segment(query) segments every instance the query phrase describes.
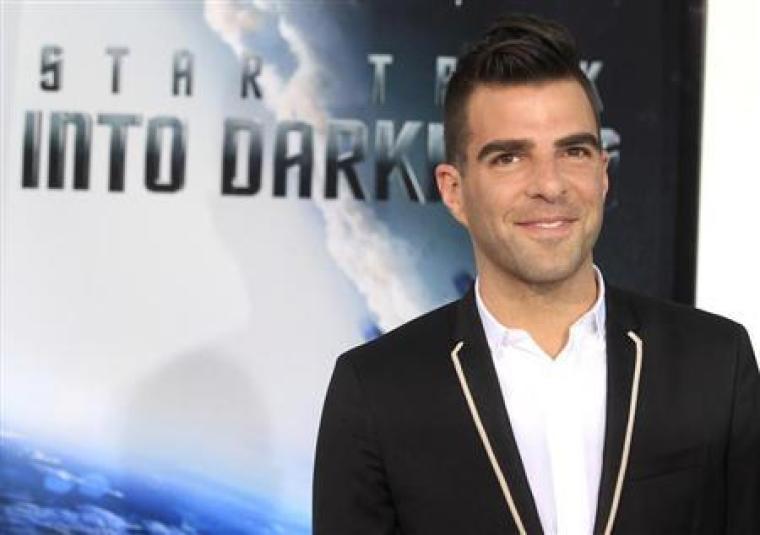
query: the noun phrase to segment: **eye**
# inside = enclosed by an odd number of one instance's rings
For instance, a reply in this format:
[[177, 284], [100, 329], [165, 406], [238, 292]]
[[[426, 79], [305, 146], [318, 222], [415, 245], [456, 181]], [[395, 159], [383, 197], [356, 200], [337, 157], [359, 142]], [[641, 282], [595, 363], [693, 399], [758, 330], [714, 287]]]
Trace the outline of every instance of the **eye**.
[[504, 152], [496, 155], [491, 161], [491, 165], [509, 165], [514, 164], [520, 161], [523, 155], [515, 152]]
[[565, 149], [565, 155], [569, 156], [569, 157], [578, 159], [589, 158], [593, 156], [592, 150], [588, 147], [584, 146], [571, 146]]

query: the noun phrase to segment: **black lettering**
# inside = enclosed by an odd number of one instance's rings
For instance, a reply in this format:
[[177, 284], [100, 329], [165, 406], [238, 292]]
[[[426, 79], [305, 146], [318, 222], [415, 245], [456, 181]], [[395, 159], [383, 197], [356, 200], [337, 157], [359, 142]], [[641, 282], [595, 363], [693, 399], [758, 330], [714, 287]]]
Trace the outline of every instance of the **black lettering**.
[[89, 189], [89, 162], [90, 158], [91, 122], [89, 115], [80, 113], [52, 112], [51, 117], [50, 144], [49, 151], [48, 188], [59, 189], [64, 188], [65, 161], [69, 130], [67, 126], [73, 126], [75, 131], [74, 174], [74, 189]]
[[241, 98], [248, 98], [249, 86], [253, 93], [256, 99], [262, 99], [262, 92], [256, 78], [261, 74], [262, 61], [260, 57], [246, 52], [242, 55]]
[[[340, 172], [346, 178], [352, 193], [356, 199], [362, 200], [366, 198], [354, 166], [364, 160], [368, 142], [368, 134], [366, 125], [362, 121], [347, 119], [349, 120], [333, 120], [328, 123], [326, 158], [325, 198], [337, 198], [338, 192], [338, 178]], [[341, 152], [341, 142], [348, 145], [348, 149]]]
[[374, 67], [374, 72], [371, 99], [374, 104], [382, 104], [385, 102], [386, 88], [386, 66], [393, 64], [393, 56], [388, 54], [371, 54], [367, 56], [369, 61]]
[[42, 113], [39, 111], [26, 111], [25, 117], [22, 174], [22, 188], [37, 188], [39, 184], [40, 141], [41, 131], [41, 119]]
[[105, 53], [112, 56], [112, 76], [111, 89], [112, 93], [116, 94], [120, 92], [120, 75], [122, 63], [122, 58], [128, 54], [129, 52], [128, 48], [122, 47], [107, 47]]
[[[146, 149], [146, 186], [148, 190], [159, 192], [175, 192], [181, 189], [184, 184], [186, 151], [186, 129], [183, 123], [175, 117], [159, 116], [148, 121], [148, 133]], [[170, 176], [162, 181], [160, 175], [160, 163], [163, 150], [163, 131], [166, 127], [172, 130]]]
[[63, 52], [62, 48], [56, 45], [47, 45], [42, 48], [41, 55], [41, 72], [42, 78], [40, 82], [41, 89], [48, 91], [56, 91], [60, 90], [62, 83], [62, 65], [63, 61], [61, 56]]
[[139, 115], [119, 114], [99, 114], [97, 118], [98, 124], [103, 125], [111, 126], [111, 133], [109, 161], [109, 191], [124, 191], [125, 156], [127, 141], [127, 130], [129, 126], [136, 126], [141, 124], [141, 119]]
[[[223, 159], [222, 164], [222, 195], [254, 195], [260, 190], [261, 183], [262, 151], [262, 142], [261, 125], [257, 121], [237, 119], [226, 119], [224, 125]], [[238, 135], [247, 134], [249, 138], [247, 153], [248, 159], [246, 182], [241, 185], [235, 183], [240, 181], [236, 175], [237, 163]]]
[[381, 200], [387, 200], [389, 196], [390, 176], [395, 169], [399, 170], [403, 184], [411, 201], [423, 203], [425, 199], [414, 171], [408, 158], [407, 153], [422, 126], [421, 121], [405, 121], [398, 136], [394, 142], [394, 128], [393, 121], [387, 120], [379, 120], [376, 125], [375, 148], [376, 162], [375, 166], [376, 188], [376, 199]]
[[436, 59], [436, 73], [434, 93], [434, 99], [435, 105], [439, 106], [443, 105], [445, 95], [448, 84], [456, 68], [457, 60], [455, 57], [445, 56], [438, 56]]
[[192, 96], [193, 68], [193, 54], [186, 50], [179, 50], [174, 54], [173, 63], [173, 95], [176, 96], [180, 94], [180, 85], [184, 86], [184, 92], [185, 96]]
[[[287, 193], [287, 186], [288, 170], [297, 166], [299, 178], [299, 197], [306, 198], [311, 197], [311, 185], [313, 162], [313, 138], [312, 127], [306, 123], [295, 121], [285, 121], [277, 125], [274, 161], [274, 197], [285, 197]], [[290, 154], [289, 147], [289, 141], [297, 136], [298, 137], [300, 148], [295, 154]]]

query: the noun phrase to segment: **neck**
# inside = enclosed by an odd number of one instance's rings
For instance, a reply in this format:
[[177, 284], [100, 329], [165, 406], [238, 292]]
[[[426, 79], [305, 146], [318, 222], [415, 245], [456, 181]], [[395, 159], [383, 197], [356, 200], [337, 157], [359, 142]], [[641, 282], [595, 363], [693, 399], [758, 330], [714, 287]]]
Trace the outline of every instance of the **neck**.
[[550, 283], [533, 283], [503, 274], [495, 274], [484, 269], [479, 275], [479, 284], [480, 296], [491, 314], [504, 326], [525, 330], [548, 355], [555, 357], [567, 343], [570, 326], [592, 307], [596, 300], [598, 293], [596, 278], [590, 258], [576, 273], [564, 280]]

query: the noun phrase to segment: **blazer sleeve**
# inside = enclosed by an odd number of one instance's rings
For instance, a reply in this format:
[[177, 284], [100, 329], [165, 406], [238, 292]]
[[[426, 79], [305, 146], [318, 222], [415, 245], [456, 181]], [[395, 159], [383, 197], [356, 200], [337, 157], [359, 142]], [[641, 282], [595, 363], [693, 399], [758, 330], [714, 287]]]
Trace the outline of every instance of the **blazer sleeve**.
[[736, 358], [733, 404], [729, 443], [727, 455], [726, 506], [726, 533], [739, 534], [760, 533], [760, 375], [748, 334], [744, 328], [740, 328]]
[[396, 515], [387, 481], [383, 460], [369, 407], [354, 366], [349, 359], [344, 356], [338, 359], [329, 385], [323, 409], [317, 442], [313, 489], [313, 535], [392, 535], [397, 533]]

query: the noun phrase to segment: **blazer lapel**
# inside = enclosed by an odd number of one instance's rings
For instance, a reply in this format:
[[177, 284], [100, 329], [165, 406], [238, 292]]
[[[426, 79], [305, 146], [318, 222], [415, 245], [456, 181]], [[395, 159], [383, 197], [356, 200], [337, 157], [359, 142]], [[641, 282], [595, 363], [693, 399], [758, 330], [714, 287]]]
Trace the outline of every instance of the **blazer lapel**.
[[[509, 419], [491, 354], [485, 336], [475, 303], [474, 288], [471, 288], [458, 304], [454, 340], [451, 346], [462, 340], [463, 345], [459, 353], [461, 365], [483, 424], [508, 485], [517, 509], [528, 533], [535, 534], [543, 533], [535, 504], [519, 453]], [[505, 502], [505, 514], [509, 513]]]
[[630, 304], [622, 293], [613, 287], [607, 287], [606, 292], [606, 334], [607, 356], [607, 387], [606, 420], [601, 477], [598, 498], [594, 534], [603, 534], [609, 516], [620, 464], [628, 416], [635, 361], [635, 346], [626, 333], [631, 330], [638, 333], [638, 322]]

